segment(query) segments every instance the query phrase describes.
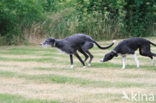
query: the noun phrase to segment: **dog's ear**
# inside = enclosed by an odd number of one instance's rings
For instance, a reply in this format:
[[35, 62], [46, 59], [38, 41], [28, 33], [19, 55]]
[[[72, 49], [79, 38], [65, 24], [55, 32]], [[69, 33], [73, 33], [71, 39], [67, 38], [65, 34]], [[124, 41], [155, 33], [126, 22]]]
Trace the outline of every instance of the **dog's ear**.
[[55, 41], [55, 39], [53, 38], [48, 38], [47, 41], [51, 43], [54, 43]]
[[55, 47], [56, 43], [56, 40], [54, 38], [50, 38], [50, 41], [49, 41], [52, 47]]
[[54, 41], [56, 39], [52, 38], [49, 38], [50, 41]]
[[52, 42], [55, 42], [55, 40], [56, 39], [52, 38]]

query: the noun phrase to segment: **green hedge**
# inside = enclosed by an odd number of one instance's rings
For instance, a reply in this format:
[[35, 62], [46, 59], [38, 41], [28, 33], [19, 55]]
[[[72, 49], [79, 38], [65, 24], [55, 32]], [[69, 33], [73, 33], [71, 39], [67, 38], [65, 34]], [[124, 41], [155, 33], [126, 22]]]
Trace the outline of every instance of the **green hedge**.
[[[0, 0], [0, 44], [4, 44], [8, 45], [13, 44], [17, 44], [22, 42], [26, 39], [24, 35], [24, 31], [27, 30], [27, 34], [32, 35], [29, 30], [35, 29], [31, 26], [39, 23], [41, 33], [40, 35], [52, 36], [58, 38], [63, 38], [69, 35], [76, 33], [85, 33], [92, 36], [94, 38], [99, 40], [102, 39], [111, 39], [115, 38], [132, 37], [130, 36], [136, 37], [151, 36], [155, 35], [156, 25], [156, 0]], [[41, 32], [44, 31], [44, 33]]]

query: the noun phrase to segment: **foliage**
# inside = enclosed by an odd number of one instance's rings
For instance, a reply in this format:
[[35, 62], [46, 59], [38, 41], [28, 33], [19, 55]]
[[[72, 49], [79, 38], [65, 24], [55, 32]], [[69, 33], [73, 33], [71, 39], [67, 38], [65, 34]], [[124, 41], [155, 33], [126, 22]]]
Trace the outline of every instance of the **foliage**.
[[33, 23], [34, 22], [38, 22], [42, 20], [43, 16], [42, 11], [43, 11], [41, 6], [40, 6], [33, 0], [1, 0], [0, 3], [0, 22], [1, 30], [0, 28], [1, 39], [4, 39], [1, 42], [4, 44], [15, 44], [19, 42], [21, 42], [22, 38], [23, 38], [22, 33], [25, 27], [26, 28], [30, 28]]
[[149, 36], [151, 35], [151, 31], [147, 29], [150, 29], [153, 24], [152, 22], [155, 22], [156, 18], [155, 20], [156, 15], [154, 15], [154, 13], [156, 9], [155, 0], [126, 0], [125, 10], [126, 10], [125, 22], [124, 21], [126, 31], [130, 31], [128, 32], [132, 34], [128, 34], [134, 36]]
[[[87, 19], [92, 16], [96, 19], [100, 20], [96, 15], [101, 15], [100, 19], [103, 21], [104, 21], [107, 19], [109, 19], [109, 21], [114, 21], [114, 23], [110, 25], [119, 25], [112, 28], [110, 29], [114, 29], [119, 26], [120, 30], [121, 31], [117, 33], [119, 33], [123, 36], [151, 36], [152, 34], [152, 33], [151, 29], [156, 21], [156, 4], [155, 0], [77, 0], [77, 4], [78, 4], [76, 7], [79, 12], [80, 18], [80, 20], [84, 19], [84, 16], [88, 18]], [[107, 15], [109, 16], [106, 16]]]
[[[0, 3], [0, 44], [17, 44], [22, 42], [27, 37], [29, 37], [24, 35], [33, 35], [37, 33], [34, 37], [40, 35], [47, 35], [59, 38], [63, 38], [69, 35], [76, 33], [85, 33], [90, 35], [96, 39], [108, 39], [126, 37], [134, 36], [135, 37], [146, 36], [150, 36], [155, 35], [156, 19], [156, 4], [155, 0], [1, 0]], [[33, 32], [37, 30], [40, 32]]]

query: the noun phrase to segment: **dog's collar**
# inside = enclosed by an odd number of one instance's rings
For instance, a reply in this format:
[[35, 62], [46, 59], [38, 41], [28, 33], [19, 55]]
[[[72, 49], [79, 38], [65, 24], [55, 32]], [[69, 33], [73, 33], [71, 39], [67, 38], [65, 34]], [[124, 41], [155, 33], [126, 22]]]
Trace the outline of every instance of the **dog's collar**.
[[114, 56], [118, 56], [118, 53], [114, 50], [111, 51], [116, 55]]
[[56, 46], [56, 42], [55, 41], [53, 46], [55, 47]]
[[116, 54], [118, 53], [114, 50], [111, 51]]

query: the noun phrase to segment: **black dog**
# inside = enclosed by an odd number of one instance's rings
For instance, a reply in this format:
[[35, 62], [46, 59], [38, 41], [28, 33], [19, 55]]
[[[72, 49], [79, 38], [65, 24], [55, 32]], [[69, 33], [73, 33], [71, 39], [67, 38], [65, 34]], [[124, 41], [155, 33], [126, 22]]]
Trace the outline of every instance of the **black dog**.
[[156, 54], [152, 53], [150, 49], [150, 44], [154, 45], [155, 47], [156, 45], [156, 44], [155, 44], [148, 40], [141, 38], [129, 38], [131, 39], [124, 40], [119, 43], [110, 53], [106, 54], [102, 60], [101, 61], [101, 62], [105, 62], [112, 59], [113, 57], [117, 57], [120, 53], [122, 55], [123, 59], [123, 67], [122, 67], [124, 70], [126, 63], [125, 64], [126, 60], [126, 54], [133, 54], [136, 62], [137, 63], [137, 67], [139, 67], [139, 62], [136, 56], [135, 52], [139, 47], [139, 51], [140, 55], [145, 56], [147, 56], [151, 58], [152, 60], [153, 66], [154, 64], [153, 56], [156, 56]]
[[[102, 47], [95, 41], [89, 36], [84, 34], [77, 34], [70, 36], [64, 39], [57, 39], [49, 38], [45, 40], [46, 41], [40, 44], [41, 46], [50, 45], [51, 47], [55, 47], [59, 49], [67, 54], [69, 54], [71, 63], [71, 68], [73, 68], [73, 59], [72, 55], [74, 54], [77, 57], [84, 67], [85, 69], [85, 62], [88, 58], [89, 56], [90, 58], [90, 59], [88, 63], [88, 66], [92, 65], [91, 64], [92, 58], [93, 60], [93, 55], [89, 52], [89, 48], [90, 49], [93, 47], [94, 43], [101, 49], [105, 49], [109, 48], [113, 45], [115, 41], [108, 46], [106, 47]], [[78, 54], [77, 51], [78, 51], [84, 55], [85, 57], [84, 62]]]

